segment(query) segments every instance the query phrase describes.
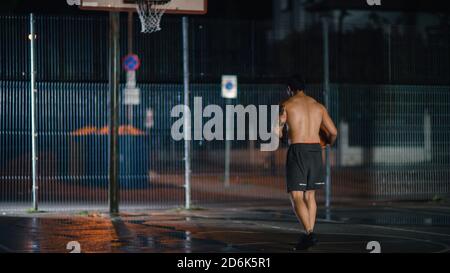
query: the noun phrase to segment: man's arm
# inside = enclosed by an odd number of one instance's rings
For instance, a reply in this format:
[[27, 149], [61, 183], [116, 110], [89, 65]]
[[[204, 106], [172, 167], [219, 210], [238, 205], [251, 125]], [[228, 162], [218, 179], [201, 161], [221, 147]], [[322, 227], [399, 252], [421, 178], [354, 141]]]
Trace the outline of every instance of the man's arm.
[[282, 138], [283, 136], [283, 129], [286, 123], [287, 119], [287, 112], [286, 112], [284, 103], [281, 103], [280, 106], [279, 115], [279, 119], [278, 124], [276, 129], [276, 133], [279, 138]]
[[321, 129], [322, 129], [327, 133], [327, 137], [329, 141], [330, 146], [332, 146], [335, 142], [337, 138], [337, 133], [338, 135], [337, 129], [334, 123], [328, 113], [327, 109], [323, 106], [322, 105], [323, 116], [322, 120]]

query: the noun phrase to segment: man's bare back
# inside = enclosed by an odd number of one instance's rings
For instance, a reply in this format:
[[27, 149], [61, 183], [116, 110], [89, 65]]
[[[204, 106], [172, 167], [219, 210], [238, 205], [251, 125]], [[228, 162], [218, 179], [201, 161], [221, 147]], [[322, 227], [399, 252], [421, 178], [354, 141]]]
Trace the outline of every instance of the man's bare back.
[[316, 218], [317, 205], [315, 199], [315, 191], [323, 188], [326, 182], [323, 160], [323, 146], [319, 144], [321, 141], [321, 129], [327, 134], [327, 142], [331, 145], [335, 142], [337, 135], [337, 130], [325, 107], [304, 93], [305, 85], [301, 76], [296, 75], [290, 78], [287, 84], [287, 92], [292, 97], [280, 104], [280, 112], [278, 132], [279, 136], [282, 137], [283, 128], [287, 123], [290, 142], [286, 157], [286, 188], [290, 196], [295, 213], [305, 229], [305, 234], [300, 236], [295, 249], [301, 251], [317, 244], [318, 240], [314, 230]]
[[280, 127], [284, 126], [285, 122], [288, 126], [288, 131], [291, 144], [300, 143], [320, 143], [320, 138], [319, 133], [321, 128], [325, 130], [331, 145], [334, 143], [337, 135], [337, 130], [325, 107], [303, 92], [299, 92], [280, 105], [282, 108], [280, 118]]

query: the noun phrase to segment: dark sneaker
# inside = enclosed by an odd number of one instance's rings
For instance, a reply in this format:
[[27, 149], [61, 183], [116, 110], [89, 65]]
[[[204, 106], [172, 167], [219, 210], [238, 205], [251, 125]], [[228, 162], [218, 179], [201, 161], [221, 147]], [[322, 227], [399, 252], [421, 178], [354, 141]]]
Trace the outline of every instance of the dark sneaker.
[[314, 246], [318, 244], [319, 242], [318, 237], [317, 239], [317, 234], [313, 232], [312, 232], [308, 234], [307, 237], [310, 242], [311, 246]]
[[308, 249], [310, 244], [308, 239], [308, 235], [304, 234], [301, 234], [299, 238], [295, 247], [294, 248], [295, 251], [301, 250], [305, 250]]

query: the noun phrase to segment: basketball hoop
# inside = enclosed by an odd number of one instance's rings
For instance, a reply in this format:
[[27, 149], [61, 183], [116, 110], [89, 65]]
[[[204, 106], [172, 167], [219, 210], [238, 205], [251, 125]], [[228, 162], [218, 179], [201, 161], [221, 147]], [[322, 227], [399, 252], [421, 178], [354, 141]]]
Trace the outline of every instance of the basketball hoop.
[[141, 22], [141, 33], [153, 33], [161, 30], [160, 24], [162, 17], [166, 11], [171, 0], [136, 0], [137, 11]]

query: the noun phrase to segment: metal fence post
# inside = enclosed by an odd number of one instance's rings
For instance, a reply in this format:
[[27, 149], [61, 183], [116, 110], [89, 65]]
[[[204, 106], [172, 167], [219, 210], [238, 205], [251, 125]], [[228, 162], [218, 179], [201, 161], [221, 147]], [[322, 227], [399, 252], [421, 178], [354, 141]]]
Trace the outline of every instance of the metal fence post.
[[[133, 53], [133, 32], [134, 28], [133, 23], [133, 12], [128, 12], [127, 30], [128, 34], [127, 39], [128, 49], [128, 53], [131, 54]], [[128, 119], [128, 123], [129, 125], [133, 125], [133, 105], [128, 105], [127, 107], [128, 113], [127, 111]]]
[[35, 96], [36, 92], [36, 78], [35, 55], [35, 34], [34, 19], [34, 15], [32, 12], [30, 15], [30, 37], [29, 35], [30, 43], [30, 75], [31, 73], [30, 82], [31, 111], [31, 132], [32, 166], [32, 205], [34, 210], [38, 210], [38, 199], [37, 168], [37, 161], [36, 142], [37, 138], [36, 125], [36, 110], [35, 108], [36, 104], [36, 100]]
[[119, 108], [118, 99], [119, 101], [119, 44], [119, 31], [120, 13], [116, 12], [110, 12], [109, 31], [109, 45], [110, 49], [109, 56], [109, 82], [110, 104], [110, 126], [109, 130], [110, 136], [110, 148], [109, 171], [110, 176], [109, 180], [109, 206], [111, 214], [117, 214], [119, 211], [119, 142], [118, 138]]
[[[224, 178], [224, 187], [226, 188], [230, 187], [230, 166], [231, 146], [231, 140], [233, 136], [230, 135], [231, 130], [230, 129], [232, 123], [232, 119], [233, 117], [228, 114], [228, 111], [226, 114], [226, 127], [225, 148], [225, 155]], [[226, 101], [226, 106], [232, 104], [231, 99], [227, 98]]]
[[392, 75], [391, 58], [392, 60], [391, 51], [392, 46], [391, 41], [392, 25], [390, 24], [386, 27], [386, 31], [388, 36], [388, 83], [391, 84], [392, 84]]
[[[329, 41], [328, 22], [326, 17], [323, 17], [322, 20], [323, 44], [323, 67], [324, 93], [324, 97], [325, 107], [330, 110], [329, 95]], [[325, 200], [325, 205], [328, 210], [331, 204], [331, 177], [330, 154], [330, 148], [331, 147], [327, 146], [326, 151], [326, 177]]]
[[[191, 173], [190, 160], [191, 162], [190, 145], [191, 121], [189, 115], [185, 114], [184, 117], [184, 142], [185, 164], [185, 209], [190, 209], [191, 204]], [[185, 15], [182, 19], [183, 50], [183, 63], [184, 85], [184, 105], [189, 108], [189, 47], [188, 42], [189, 44], [188, 30], [189, 24], [188, 19]]]

